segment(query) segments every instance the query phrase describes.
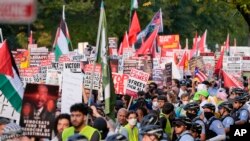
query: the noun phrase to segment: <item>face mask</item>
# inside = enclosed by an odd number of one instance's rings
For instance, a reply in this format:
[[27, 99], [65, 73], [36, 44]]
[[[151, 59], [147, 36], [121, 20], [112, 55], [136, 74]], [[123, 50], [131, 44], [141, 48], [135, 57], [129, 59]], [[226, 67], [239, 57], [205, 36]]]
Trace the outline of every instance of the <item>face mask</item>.
[[129, 119], [128, 121], [129, 125], [133, 125], [132, 126], [136, 125], [137, 121], [137, 119]]
[[213, 115], [214, 117], [214, 113], [210, 112], [204, 112], [204, 115], [207, 120], [209, 120]]
[[186, 116], [192, 120], [198, 115], [195, 114], [186, 112]]
[[182, 101], [182, 104], [185, 105], [189, 102], [187, 101]]
[[155, 100], [152, 104], [153, 107], [156, 108], [158, 107], [158, 102], [156, 101]]

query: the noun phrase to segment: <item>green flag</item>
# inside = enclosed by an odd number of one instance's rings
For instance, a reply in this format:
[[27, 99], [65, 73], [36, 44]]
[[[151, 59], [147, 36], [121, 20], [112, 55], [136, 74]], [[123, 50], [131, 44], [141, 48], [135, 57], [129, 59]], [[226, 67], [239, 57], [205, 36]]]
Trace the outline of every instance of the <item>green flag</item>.
[[[102, 87], [104, 92], [105, 108], [105, 113], [108, 114], [113, 110], [114, 100], [111, 100], [111, 97], [112, 99], [114, 95], [112, 87], [112, 76], [110, 70], [110, 65], [108, 57], [108, 46], [107, 33], [106, 18], [103, 1], [101, 4], [101, 9], [100, 14], [98, 31], [97, 40], [96, 46], [98, 51], [97, 54], [97, 63], [101, 64], [102, 68]], [[110, 102], [112, 101], [113, 103]]]

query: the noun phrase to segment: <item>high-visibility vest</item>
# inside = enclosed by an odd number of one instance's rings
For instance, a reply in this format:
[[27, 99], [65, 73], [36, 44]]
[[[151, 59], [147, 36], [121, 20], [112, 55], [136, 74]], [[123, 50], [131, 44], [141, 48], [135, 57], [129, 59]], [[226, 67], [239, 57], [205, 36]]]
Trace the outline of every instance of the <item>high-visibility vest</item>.
[[[90, 126], [86, 125], [79, 133], [80, 134], [86, 136], [89, 141], [96, 130], [98, 132], [100, 136], [100, 138], [99, 140], [101, 140], [101, 136], [98, 130]], [[64, 130], [62, 134], [62, 137], [63, 141], [67, 141], [67, 139], [71, 136], [75, 134], [75, 129], [74, 127], [70, 127], [65, 129]]]
[[167, 122], [166, 120], [166, 125], [164, 131], [168, 136], [171, 140], [172, 138], [173, 131], [169, 120], [169, 119], [165, 117], [166, 116], [162, 113], [160, 113], [160, 117], [162, 117], [166, 118]]
[[128, 133], [128, 137], [129, 141], [138, 141], [139, 133], [138, 128], [135, 126], [132, 130], [129, 125], [128, 123], [124, 128], [126, 129]]

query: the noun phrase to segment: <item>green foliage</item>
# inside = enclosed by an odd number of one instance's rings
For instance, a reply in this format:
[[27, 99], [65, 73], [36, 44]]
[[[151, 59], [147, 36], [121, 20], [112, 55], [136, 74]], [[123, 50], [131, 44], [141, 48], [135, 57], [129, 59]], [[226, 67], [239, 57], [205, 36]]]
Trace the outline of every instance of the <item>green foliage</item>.
[[[217, 2], [209, 0], [186, 0], [138, 0], [139, 4], [139, 8], [137, 11], [142, 30], [150, 21], [155, 12], [161, 8], [163, 13], [164, 30], [164, 34], [180, 34], [182, 47], [184, 46], [185, 39], [189, 38], [189, 47], [192, 47], [192, 39], [197, 31], [200, 36], [207, 28], [208, 32], [207, 41], [210, 48], [213, 49], [216, 43], [221, 44], [224, 42], [228, 32], [230, 35], [230, 44], [233, 45], [233, 39], [236, 38], [238, 45], [247, 45], [248, 27], [247, 23], [241, 13], [237, 10], [237, 6], [233, 3], [225, 4], [224, 0], [218, 1]], [[66, 20], [73, 45], [76, 49], [78, 42], [88, 41], [90, 44], [95, 45], [96, 38], [98, 27], [100, 0], [38, 0], [38, 11], [37, 20], [29, 26], [32, 31], [33, 29], [33, 36], [39, 46], [46, 46], [51, 48], [55, 37], [56, 30], [60, 21], [62, 13], [62, 5], [66, 3]], [[128, 31], [130, 18], [130, 0], [108, 0], [104, 0], [107, 19], [108, 31], [108, 37], [117, 37], [121, 40], [125, 31]], [[0, 25], [3, 30], [4, 37], [8, 39], [11, 48], [27, 48], [27, 42], [29, 25]], [[249, 2], [245, 0], [241, 0], [241, 6], [244, 10], [249, 8]]]

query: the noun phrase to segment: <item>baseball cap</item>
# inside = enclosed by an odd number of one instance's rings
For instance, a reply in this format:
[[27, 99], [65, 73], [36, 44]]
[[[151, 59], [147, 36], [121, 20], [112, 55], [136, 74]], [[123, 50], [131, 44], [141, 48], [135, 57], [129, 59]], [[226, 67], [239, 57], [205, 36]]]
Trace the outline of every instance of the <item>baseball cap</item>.
[[199, 90], [201, 91], [196, 92], [193, 98], [193, 100], [197, 100], [195, 101], [199, 100], [199, 96], [202, 95], [206, 97], [210, 96], [209, 95], [208, 91], [204, 90]]

